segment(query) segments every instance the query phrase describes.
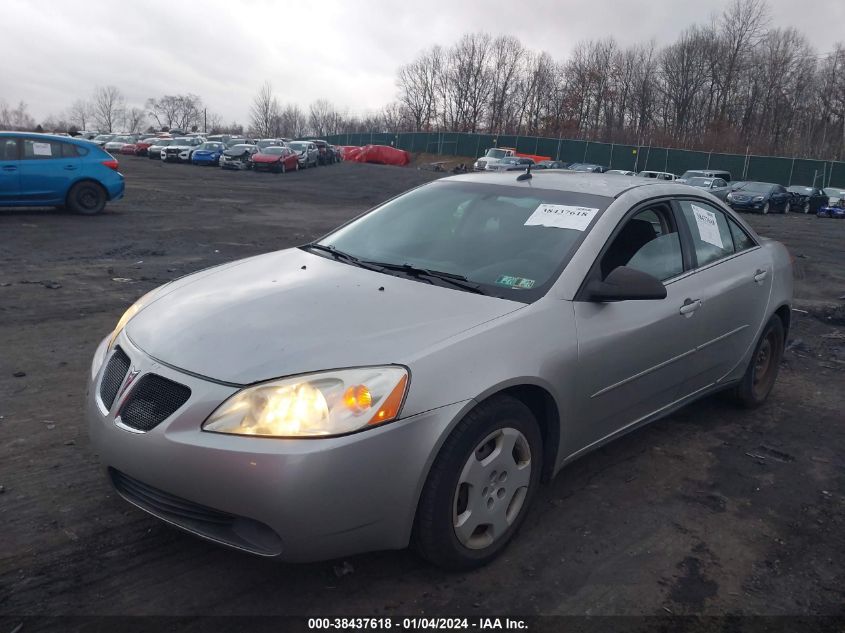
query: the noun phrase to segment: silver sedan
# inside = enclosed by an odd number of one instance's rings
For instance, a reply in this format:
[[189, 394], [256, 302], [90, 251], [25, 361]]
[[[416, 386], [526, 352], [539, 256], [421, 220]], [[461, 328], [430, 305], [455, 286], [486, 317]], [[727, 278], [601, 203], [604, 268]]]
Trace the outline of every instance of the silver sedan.
[[466, 569], [488, 562], [502, 550], [520, 526], [541, 482], [583, 454], [708, 394], [729, 389], [742, 406], [761, 406], [774, 386], [790, 320], [792, 277], [790, 257], [782, 244], [761, 237], [713, 196], [691, 186], [566, 171], [453, 176], [412, 190], [351, 221], [316, 242], [207, 269], [161, 286], [134, 303], [97, 348], [89, 376], [87, 411], [91, 435], [112, 484], [125, 500], [169, 523], [207, 539], [251, 553], [291, 561], [326, 559], [364, 551], [404, 548], [413, 540], [426, 559], [444, 567]]

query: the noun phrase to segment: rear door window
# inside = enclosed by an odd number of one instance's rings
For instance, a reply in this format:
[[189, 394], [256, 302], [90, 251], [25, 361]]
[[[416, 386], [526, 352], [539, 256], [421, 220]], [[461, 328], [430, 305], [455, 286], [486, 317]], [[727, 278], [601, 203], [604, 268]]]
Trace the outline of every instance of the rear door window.
[[680, 200], [678, 201], [691, 236], [698, 266], [703, 266], [733, 254], [735, 252], [732, 233], [727, 218], [721, 210], [703, 201]]
[[22, 158], [25, 160], [48, 160], [62, 157], [62, 146], [65, 144], [55, 141], [25, 138], [23, 141], [23, 154]]
[[0, 138], [0, 161], [14, 161], [19, 159], [18, 152], [18, 140], [14, 138], [7, 138]]

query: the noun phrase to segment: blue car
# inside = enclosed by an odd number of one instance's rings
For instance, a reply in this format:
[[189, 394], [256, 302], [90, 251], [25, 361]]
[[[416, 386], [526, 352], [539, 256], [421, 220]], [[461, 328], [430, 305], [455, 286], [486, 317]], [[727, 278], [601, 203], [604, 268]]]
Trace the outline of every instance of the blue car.
[[94, 214], [101, 212], [108, 201], [118, 200], [123, 196], [125, 185], [123, 175], [118, 172], [118, 160], [90, 141], [53, 135], [19, 132], [0, 132], [0, 207], [21, 206], [49, 206], [66, 207], [75, 213]]
[[193, 153], [191, 159], [192, 164], [197, 165], [207, 165], [218, 166], [220, 157], [226, 148], [225, 144], [221, 142], [205, 142], [196, 149]]

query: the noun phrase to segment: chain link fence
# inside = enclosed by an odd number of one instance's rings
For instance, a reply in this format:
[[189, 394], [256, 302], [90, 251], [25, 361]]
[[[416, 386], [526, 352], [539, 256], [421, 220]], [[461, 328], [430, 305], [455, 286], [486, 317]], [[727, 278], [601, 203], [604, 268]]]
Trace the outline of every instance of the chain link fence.
[[559, 138], [440, 132], [393, 133], [350, 133], [331, 135], [324, 139], [333, 144], [358, 146], [370, 144], [389, 145], [412, 152], [478, 158], [490, 147], [514, 147], [521, 153], [545, 156], [567, 162], [584, 162], [604, 165], [612, 169], [665, 171], [680, 175], [689, 169], [715, 169], [729, 171], [734, 180], [750, 180], [778, 183], [786, 186], [793, 185], [845, 187], [845, 162], [795, 158], [731, 154], [674, 149], [647, 146], [604, 143]]

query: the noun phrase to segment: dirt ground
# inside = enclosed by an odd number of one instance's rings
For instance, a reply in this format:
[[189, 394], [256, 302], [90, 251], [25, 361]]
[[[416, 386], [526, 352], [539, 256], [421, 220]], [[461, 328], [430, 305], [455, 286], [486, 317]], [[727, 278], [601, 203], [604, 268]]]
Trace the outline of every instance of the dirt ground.
[[796, 258], [796, 308], [787, 354], [773, 395], [765, 406], [753, 412], [738, 410], [718, 396], [704, 400], [581, 459], [544, 487], [520, 535], [495, 563], [469, 574], [450, 574], [431, 568], [408, 551], [377, 553], [312, 565], [284, 565], [217, 547], [169, 527], [122, 501], [109, 487], [88, 442], [81, 409], [92, 350], [129, 304], [153, 287], [199, 268], [308, 241], [375, 203], [439, 174], [416, 169], [344, 164], [283, 175], [239, 173], [123, 157], [128, 195], [99, 217], [81, 217], [50, 210], [0, 210], [0, 576], [0, 615], [219, 614], [402, 614], [845, 614], [845, 300], [845, 222], [792, 214], [749, 218], [761, 233], [784, 241]]

